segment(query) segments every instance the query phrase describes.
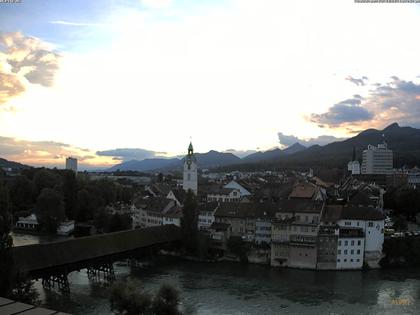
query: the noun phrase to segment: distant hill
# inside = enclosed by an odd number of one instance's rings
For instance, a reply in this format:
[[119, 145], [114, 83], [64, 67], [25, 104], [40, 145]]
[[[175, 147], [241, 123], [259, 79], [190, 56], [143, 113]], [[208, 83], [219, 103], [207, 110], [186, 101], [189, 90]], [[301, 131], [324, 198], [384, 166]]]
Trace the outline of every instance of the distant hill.
[[138, 160], [132, 160], [128, 161], [115, 165], [107, 170], [111, 172], [120, 171], [137, 171], [142, 172], [166, 168], [176, 168], [181, 166], [181, 160], [176, 158], [172, 159], [156, 158], [146, 159], [140, 161]]
[[[183, 159], [174, 158], [170, 159], [156, 158], [140, 160], [132, 160], [125, 162], [121, 163], [110, 168], [108, 171], [114, 172], [118, 170], [123, 171], [153, 171], [167, 169], [172, 169], [181, 168], [183, 165]], [[200, 168], [219, 167], [238, 163], [242, 160], [231, 153], [223, 153], [213, 150], [206, 153], [199, 153], [195, 154], [197, 159], [197, 163]]]
[[[261, 167], [270, 168], [288, 167], [293, 168], [299, 167], [306, 168], [312, 167], [313, 168], [339, 168], [344, 169], [352, 157], [353, 147], [356, 149], [356, 157], [360, 162], [362, 159], [362, 152], [366, 149], [369, 144], [376, 145], [385, 141], [390, 149], [394, 151], [394, 166], [399, 167], [406, 166], [411, 167], [416, 165], [420, 167], [420, 129], [409, 127], [400, 127], [396, 122], [382, 130], [368, 129], [351, 138], [341, 141], [334, 142], [323, 146], [315, 145], [303, 150], [287, 155], [283, 153], [277, 152], [278, 156], [271, 159], [249, 161], [240, 167], [242, 169], [258, 169], [260, 164]], [[233, 165], [231, 169], [238, 169], [237, 165]]]
[[282, 157], [302, 151], [306, 149], [306, 147], [298, 143], [294, 143], [294, 144], [283, 150], [277, 148], [275, 149], [263, 152], [257, 152], [247, 156], [242, 159], [243, 164], [244, 163], [257, 162], [268, 161]]
[[27, 165], [26, 165], [16, 162], [5, 160], [7, 159], [0, 158], [0, 168], [11, 168], [15, 170], [27, 169], [31, 167]]
[[295, 163], [302, 163], [329, 164], [333, 166], [345, 165], [352, 158], [353, 146], [356, 150], [356, 156], [358, 160], [362, 161], [362, 152], [366, 149], [369, 144], [376, 145], [385, 141], [390, 149], [394, 151], [394, 163], [397, 168], [404, 165], [411, 166], [416, 164], [420, 165], [420, 129], [409, 127], [400, 127], [396, 122], [382, 130], [370, 129], [364, 131], [353, 137], [343, 141], [338, 142], [334, 142], [324, 146], [313, 146], [304, 151], [294, 154], [293, 159]]
[[[223, 153], [213, 150], [206, 153], [200, 153], [196, 154], [198, 164], [200, 168], [212, 168], [250, 170], [288, 167], [293, 168], [335, 168], [344, 169], [352, 157], [353, 146], [356, 150], [357, 159], [361, 161], [363, 151], [369, 144], [376, 145], [385, 141], [390, 149], [394, 151], [394, 163], [396, 167], [420, 165], [420, 129], [409, 127], [400, 127], [396, 122], [382, 130], [368, 129], [351, 138], [331, 143], [324, 146], [316, 145], [307, 148], [297, 142], [284, 150], [276, 149], [263, 152], [256, 152], [241, 159], [231, 153]], [[119, 169], [123, 171], [151, 171], [165, 169], [182, 168], [182, 159], [175, 158], [171, 159], [156, 158], [139, 161], [135, 160], [122, 163], [113, 167], [108, 171], [115, 171]]]
[[306, 148], [306, 147], [297, 142], [283, 150], [284, 155], [288, 155], [298, 153], [296, 152], [300, 152], [307, 149]]
[[198, 166], [202, 168], [205, 168], [222, 166], [240, 163], [241, 159], [235, 155], [231, 153], [225, 153], [212, 150], [206, 153], [199, 153], [195, 154], [197, 161]]

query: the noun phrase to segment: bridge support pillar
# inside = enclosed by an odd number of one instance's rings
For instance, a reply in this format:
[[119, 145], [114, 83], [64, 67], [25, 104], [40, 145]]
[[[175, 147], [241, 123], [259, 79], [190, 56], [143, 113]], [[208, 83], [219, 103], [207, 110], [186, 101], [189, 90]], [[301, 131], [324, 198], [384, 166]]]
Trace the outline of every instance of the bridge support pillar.
[[87, 267], [87, 273], [88, 277], [90, 280], [99, 282], [100, 280], [104, 280], [108, 282], [111, 282], [115, 280], [115, 275], [114, 271], [113, 264], [112, 262], [108, 263], [104, 263], [99, 265]]
[[68, 293], [70, 292], [70, 288], [67, 276], [67, 273], [63, 272], [64, 273], [59, 273], [51, 275], [45, 276], [43, 276], [42, 281], [43, 288], [49, 290], [54, 289], [57, 285], [57, 289], [61, 292], [64, 293]]

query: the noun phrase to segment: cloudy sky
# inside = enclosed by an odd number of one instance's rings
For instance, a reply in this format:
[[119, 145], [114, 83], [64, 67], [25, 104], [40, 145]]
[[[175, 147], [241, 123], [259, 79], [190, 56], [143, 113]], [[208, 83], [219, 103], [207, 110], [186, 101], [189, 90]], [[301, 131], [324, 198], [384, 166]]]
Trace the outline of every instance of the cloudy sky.
[[65, 156], [72, 155], [78, 157], [84, 167], [105, 166], [124, 160], [184, 154], [191, 136], [197, 151], [205, 152], [211, 149], [243, 153], [287, 146], [297, 141], [305, 145], [324, 144], [353, 134], [368, 127], [381, 128], [395, 121], [420, 128], [420, 44], [417, 33], [420, 28], [420, 6], [413, 4], [356, 4], [351, 0], [312, 1], [242, 0], [24, 0], [14, 4], [0, 3], [0, 157], [35, 165], [63, 165]]

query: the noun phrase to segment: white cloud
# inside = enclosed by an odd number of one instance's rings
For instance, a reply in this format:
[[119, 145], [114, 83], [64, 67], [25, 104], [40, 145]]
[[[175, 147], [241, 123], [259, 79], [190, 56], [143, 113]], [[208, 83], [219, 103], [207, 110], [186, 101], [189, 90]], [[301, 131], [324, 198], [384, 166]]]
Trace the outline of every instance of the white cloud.
[[141, 5], [146, 8], [159, 9], [166, 9], [172, 6], [173, 0], [140, 0]]
[[[413, 30], [420, 28], [419, 11], [411, 6], [380, 6], [358, 5], [351, 1], [259, 1], [237, 0], [214, 4], [210, 2], [189, 2], [189, 7], [179, 7], [176, 2], [148, 5], [162, 8], [166, 10], [136, 10], [132, 8], [113, 11], [106, 20], [112, 26], [109, 32], [112, 44], [95, 49], [97, 43], [93, 42], [91, 50], [81, 52], [63, 53], [64, 58], [53, 89], [47, 92], [33, 87], [14, 104], [22, 110], [16, 114], [8, 113], [1, 116], [0, 133], [25, 138], [52, 139], [98, 150], [115, 147], [137, 147], [177, 154], [185, 152], [191, 135], [196, 149], [202, 152], [212, 149], [221, 150], [227, 148], [255, 148], [268, 149], [278, 144], [277, 130], [300, 138], [317, 137], [326, 133], [314, 124], [308, 124], [303, 115], [310, 113], [325, 113], [332, 105], [341, 102], [346, 96], [355, 94], [366, 95], [367, 86], [350, 84], [345, 79], [349, 74], [354, 78], [369, 77], [369, 82], [383, 82], [392, 73], [407, 79], [418, 75], [420, 48], [420, 42], [413, 39]], [[347, 131], [331, 129], [329, 133], [337, 137], [343, 137]], [[32, 117], [37, 117], [36, 125]]]

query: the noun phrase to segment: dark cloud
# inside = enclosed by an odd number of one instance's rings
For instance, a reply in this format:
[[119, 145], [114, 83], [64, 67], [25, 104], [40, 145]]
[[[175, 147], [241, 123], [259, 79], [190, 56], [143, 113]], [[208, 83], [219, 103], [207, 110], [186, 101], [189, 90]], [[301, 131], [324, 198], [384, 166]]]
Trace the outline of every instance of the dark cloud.
[[347, 76], [345, 79], [357, 85], [358, 86], [365, 86], [368, 80], [369, 79], [365, 76], [364, 76], [361, 78], [360, 79], [352, 77], [353, 76]]
[[412, 81], [405, 81], [395, 76], [391, 77], [392, 81], [378, 86], [374, 89], [370, 91], [370, 94], [363, 103], [363, 106], [376, 115], [377, 123], [381, 126], [385, 126], [392, 122], [397, 121], [404, 125], [409, 125], [419, 127], [420, 125], [420, 84]]
[[366, 97], [355, 95], [351, 98], [336, 104], [330, 108], [327, 112], [320, 114], [311, 114], [308, 119], [319, 126], [336, 128], [343, 126], [350, 130], [362, 130], [365, 128], [379, 128], [384, 127], [394, 122], [398, 122], [404, 125], [408, 125], [416, 127], [420, 127], [420, 84], [412, 81], [406, 81], [396, 76], [392, 76], [390, 82], [383, 84], [379, 83], [373, 84], [371, 89]]
[[143, 160], [147, 158], [152, 158], [160, 155], [164, 155], [167, 153], [163, 152], [159, 152], [138, 148], [118, 148], [116, 149], [101, 151], [96, 152], [97, 155], [102, 156], [107, 156], [116, 158], [118, 160], [122, 160], [126, 161], [131, 160]]
[[329, 108], [327, 112], [320, 114], [311, 114], [309, 120], [312, 122], [323, 125], [334, 126], [339, 126], [344, 123], [365, 121], [370, 120], [375, 116], [365, 108], [361, 106], [362, 98], [358, 97], [353, 97], [355, 98], [348, 99], [338, 103]]
[[286, 135], [280, 132], [278, 132], [279, 143], [283, 146], [281, 147], [287, 147], [296, 143], [297, 142], [307, 147], [309, 147], [315, 145], [321, 145], [321, 146], [337, 141], [341, 141], [346, 139], [344, 138], [338, 138], [333, 136], [327, 135], [322, 135], [316, 138], [304, 139], [299, 138], [293, 135]]

